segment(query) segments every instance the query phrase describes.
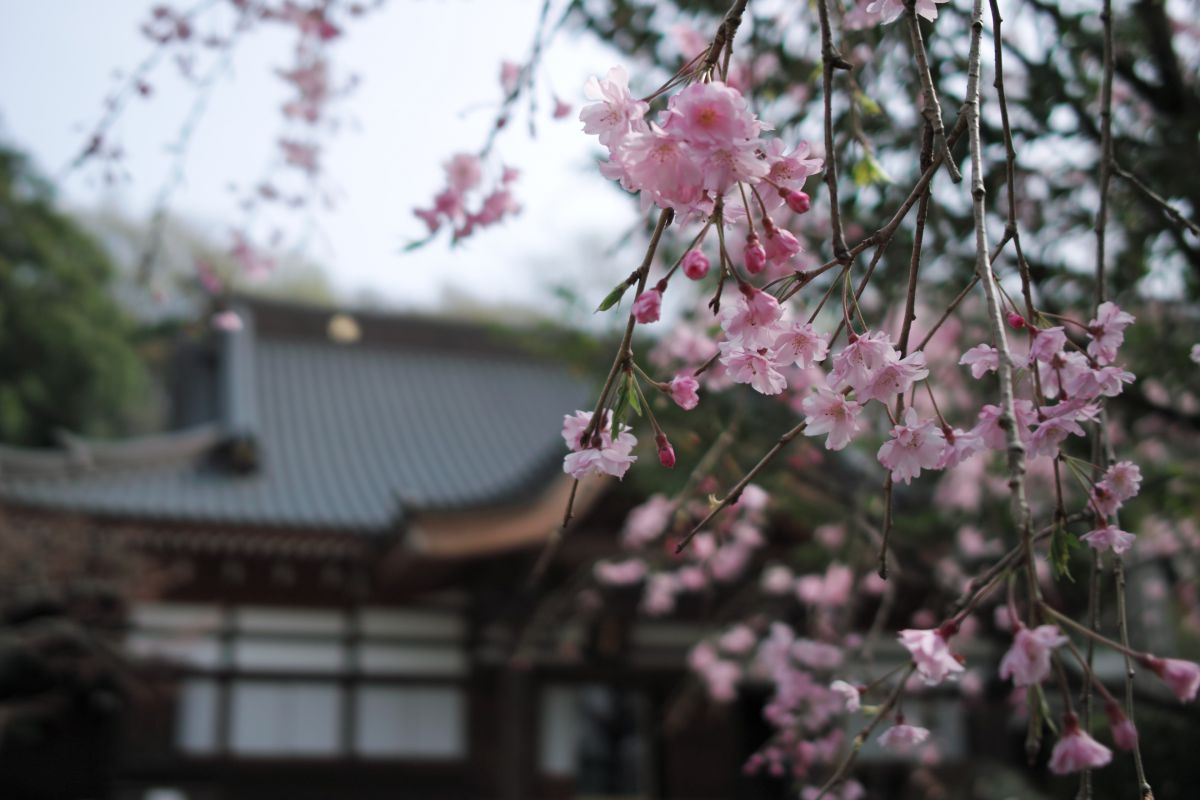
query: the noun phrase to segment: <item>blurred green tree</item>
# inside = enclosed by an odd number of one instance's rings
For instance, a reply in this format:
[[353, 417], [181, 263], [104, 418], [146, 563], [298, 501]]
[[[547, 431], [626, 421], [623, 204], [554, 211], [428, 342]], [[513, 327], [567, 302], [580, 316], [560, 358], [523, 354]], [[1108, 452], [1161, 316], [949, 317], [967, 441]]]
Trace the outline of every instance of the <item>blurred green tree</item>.
[[146, 372], [136, 350], [135, 326], [109, 293], [115, 269], [101, 246], [77, 222], [55, 205], [52, 189], [20, 154], [0, 147], [0, 442], [27, 445], [48, 444], [59, 428], [92, 435], [107, 435], [121, 430], [125, 416], [146, 385]]

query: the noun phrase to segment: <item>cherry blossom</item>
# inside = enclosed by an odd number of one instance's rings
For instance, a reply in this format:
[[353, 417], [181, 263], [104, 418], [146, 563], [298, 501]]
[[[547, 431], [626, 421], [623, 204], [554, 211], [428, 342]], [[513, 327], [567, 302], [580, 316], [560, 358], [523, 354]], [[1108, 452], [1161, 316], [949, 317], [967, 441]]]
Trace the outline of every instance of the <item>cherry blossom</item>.
[[737, 340], [747, 347], [772, 347], [780, 334], [778, 323], [783, 313], [778, 302], [771, 294], [744, 285], [739, 287], [740, 291], [730, 303], [722, 308], [720, 316], [721, 326], [730, 340]]
[[859, 335], [851, 334], [849, 344], [834, 357], [832, 370], [829, 377], [829, 382], [832, 387], [840, 390], [850, 386], [856, 391], [870, 383], [877, 371], [886, 364], [899, 360], [899, 355], [893, 347], [887, 334], [880, 330]]
[[1102, 552], [1109, 550], [1118, 555], [1124, 554], [1133, 546], [1136, 537], [1132, 534], [1119, 529], [1114, 525], [1109, 524], [1081, 536], [1080, 539], [1096, 550]]
[[836, 680], [830, 685], [830, 689], [843, 698], [847, 712], [852, 713], [859, 711], [861, 707], [861, 693], [857, 687], [843, 680]]
[[590, 474], [607, 474], [621, 479], [629, 468], [638, 458], [630, 454], [637, 441], [628, 426], [622, 425], [616, 438], [612, 438], [611, 413], [606, 410], [598, 446], [585, 445], [580, 439], [593, 418], [591, 412], [577, 411], [575, 415], [564, 416], [563, 436], [572, 452], [564, 458], [564, 471], [578, 480]]
[[906, 393], [914, 382], [925, 379], [929, 374], [923, 352], [918, 351], [902, 359], [886, 361], [873, 373], [868, 381], [856, 388], [857, 399], [863, 402], [874, 399], [887, 404], [898, 394]]
[[594, 574], [601, 583], [617, 586], [629, 585], [641, 582], [647, 573], [646, 563], [639, 558], [631, 558], [623, 561], [598, 561], [594, 567]]
[[1109, 723], [1114, 743], [1121, 749], [1128, 751], [1132, 750], [1137, 746], [1138, 736], [1136, 728], [1134, 724], [1114, 701], [1110, 700], [1105, 703], [1105, 710]]
[[1063, 734], [1053, 749], [1049, 765], [1050, 770], [1055, 774], [1063, 775], [1104, 766], [1111, 761], [1112, 753], [1108, 748], [1098, 742], [1080, 728], [1076, 716], [1068, 711], [1064, 716], [1063, 725]]
[[584, 123], [584, 133], [597, 135], [602, 145], [612, 145], [621, 141], [645, 115], [648, 105], [631, 97], [628, 84], [628, 74], [622, 66], [615, 66], [609, 70], [604, 79], [590, 78], [585, 86], [585, 94], [589, 100], [598, 101], [580, 110], [579, 120]]
[[1069, 641], [1055, 625], [1042, 625], [1032, 629], [1019, 625], [1012, 645], [1000, 662], [999, 675], [1002, 679], [1011, 679], [1016, 687], [1025, 687], [1040, 684], [1049, 674], [1051, 666], [1050, 659], [1052, 651]]
[[1123, 311], [1114, 303], [1107, 301], [1097, 307], [1096, 318], [1088, 322], [1087, 328], [1090, 339], [1087, 348], [1088, 354], [1104, 365], [1110, 363], [1115, 359], [1117, 351], [1124, 340], [1124, 330], [1136, 320], [1131, 314]]
[[685, 410], [691, 410], [697, 407], [699, 400], [698, 390], [699, 382], [689, 374], [679, 374], [670, 382], [669, 387], [671, 398], [679, 407]]
[[826, 448], [832, 450], [842, 450], [862, 428], [858, 419], [862, 409], [861, 404], [825, 387], [817, 387], [816, 392], [805, 397], [801, 404], [807, 422], [804, 432], [806, 436], [817, 436], [828, 433]]
[[[905, 7], [902, 0], [874, 0], [866, 6], [866, 12], [870, 14], [879, 14], [884, 24], [892, 23], [904, 13]], [[936, 4], [949, 1], [947, 0], [916, 0], [914, 12], [919, 16], [931, 21], [936, 19], [938, 15]]]
[[1131, 461], [1121, 461], [1110, 466], [1103, 477], [1101, 482], [1118, 501], [1123, 502], [1133, 498], [1139, 493], [1142, 477], [1140, 468]]
[[880, 447], [877, 456], [880, 463], [891, 471], [892, 480], [909, 484], [913, 478], [918, 477], [923, 469], [934, 469], [941, 459], [946, 440], [942, 431], [933, 420], [923, 420], [919, 418], [915, 409], [910, 406], [905, 411], [904, 422], [893, 427], [891, 433], [891, 439]]
[[980, 344], [971, 348], [964, 353], [957, 364], [969, 366], [973, 378], [979, 379], [988, 372], [995, 371], [999, 368], [999, 351], [987, 344]]
[[909, 650], [917, 670], [927, 685], [937, 685], [951, 675], [962, 672], [964, 668], [958, 659], [950, 652], [947, 641], [948, 634], [939, 629], [908, 629], [900, 631], [898, 639], [904, 647]]
[[1200, 688], [1200, 665], [1193, 662], [1177, 659], [1166, 659], [1149, 656], [1142, 660], [1144, 664], [1163, 680], [1181, 702], [1189, 702], [1195, 699]]
[[798, 321], [793, 323], [780, 334], [772, 345], [779, 364], [792, 364], [801, 368], [807, 368], [822, 362], [827, 356], [829, 348], [829, 335], [825, 333], [818, 333], [811, 323]]
[[881, 746], [892, 752], [903, 755], [911, 754], [918, 746], [926, 741], [930, 735], [930, 731], [926, 728], [905, 724], [898, 718], [898, 722], [879, 736], [877, 740]]
[[720, 343], [721, 360], [734, 382], [749, 384], [757, 391], [765, 395], [777, 395], [786, 388], [786, 378], [776, 369], [772, 354], [766, 348], [748, 349], [739, 341], [729, 341]]

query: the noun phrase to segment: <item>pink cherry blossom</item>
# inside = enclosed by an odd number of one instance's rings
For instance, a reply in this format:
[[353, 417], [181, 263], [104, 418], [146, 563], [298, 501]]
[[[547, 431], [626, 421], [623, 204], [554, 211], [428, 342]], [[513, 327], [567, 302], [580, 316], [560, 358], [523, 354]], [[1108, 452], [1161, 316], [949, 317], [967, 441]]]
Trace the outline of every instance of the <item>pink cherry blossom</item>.
[[1164, 659], [1150, 656], [1143, 660], [1144, 664], [1163, 680], [1181, 702], [1189, 702], [1195, 699], [1200, 686], [1200, 665], [1193, 662], [1177, 659]]
[[899, 632], [899, 641], [910, 653], [917, 670], [927, 685], [937, 685], [951, 675], [962, 672], [964, 668], [957, 658], [950, 652], [946, 636], [941, 629], [906, 629]]
[[985, 373], [998, 370], [999, 366], [999, 351], [990, 345], [980, 344], [967, 350], [957, 364], [969, 366], [973, 378], [980, 379]]
[[637, 547], [642, 546], [656, 539], [665, 531], [676, 508], [675, 504], [663, 494], [655, 494], [643, 503], [630, 511], [626, 518], [622, 531], [622, 542], [627, 547]]
[[843, 699], [845, 706], [845, 710], [850, 713], [857, 712], [861, 707], [861, 693], [857, 687], [843, 680], [836, 680], [831, 684], [829, 688]]
[[1062, 390], [1069, 395], [1092, 400], [1100, 396], [1113, 397], [1118, 396], [1123, 390], [1123, 384], [1133, 382], [1135, 378], [1134, 374], [1117, 366], [1108, 365], [1094, 369], [1090, 368], [1076, 371], [1068, 378], [1062, 381]]
[[893, 427], [890, 440], [882, 445], [877, 454], [878, 461], [891, 471], [892, 480], [908, 484], [914, 478], [919, 476], [922, 469], [934, 469], [940, 461], [946, 441], [943, 433], [933, 420], [921, 420], [912, 406], [905, 410], [904, 422]]
[[571, 104], [566, 102], [559, 98], [555, 97], [554, 100], [554, 108], [552, 113], [553, 119], [562, 119], [570, 115], [573, 108]]
[[1103, 480], [1093, 486], [1090, 497], [1091, 506], [1101, 517], [1108, 517], [1116, 513], [1122, 505], [1122, 501]]
[[1064, 330], [1061, 326], [1042, 329], [1035, 327], [1030, 327], [1031, 344], [1028, 356], [1028, 364], [1032, 365], [1037, 362], [1049, 363], [1054, 356], [1062, 352], [1067, 342], [1067, 337]]
[[623, 561], [600, 561], [596, 563], [593, 569], [596, 579], [601, 583], [613, 586], [623, 586], [638, 583], [645, 577], [647, 570], [645, 562], [638, 558], [630, 558]]
[[635, 298], [632, 309], [636, 321], [641, 324], [648, 324], [660, 320], [662, 297], [662, 293], [657, 289], [651, 289], [641, 293]]
[[[892, 23], [901, 16], [905, 10], [903, 0], [874, 0], [866, 6], [866, 12], [870, 14], [879, 14], [884, 24]], [[915, 7], [915, 14], [931, 21], [936, 19], [938, 15], [936, 4], [949, 1], [947, 0], [916, 0]]]
[[886, 749], [895, 753], [905, 755], [912, 753], [915, 748], [927, 740], [930, 734], [928, 729], [898, 722], [878, 737], [879, 744]]
[[707, 83], [692, 83], [669, 99], [665, 128], [696, 144], [717, 146], [733, 141], [755, 139], [761, 131], [761, 125], [749, 110], [746, 100], [740, 92], [719, 81], [714, 81]]
[[721, 326], [729, 340], [738, 340], [746, 347], [752, 348], [773, 346], [781, 331], [777, 324], [781, 318], [782, 310], [777, 300], [772, 295], [749, 286], [740, 287], [740, 292], [734, 296], [729, 304], [722, 307], [720, 315]]
[[598, 135], [601, 145], [612, 145], [621, 141], [644, 116], [649, 107], [646, 103], [633, 99], [629, 91], [627, 73], [623, 67], [617, 66], [610, 69], [603, 80], [591, 77], [585, 86], [585, 94], [589, 100], [598, 101], [584, 107], [578, 117], [584, 124], [584, 133]]
[[784, 595], [791, 591], [793, 584], [793, 573], [788, 567], [776, 564], [763, 569], [760, 585], [763, 592], [772, 595]]
[[941, 470], [952, 468], [987, 449], [983, 439], [975, 429], [967, 431], [957, 428], [943, 427], [942, 431], [945, 442], [941, 455], [934, 469]]
[[792, 364], [801, 368], [808, 368], [823, 361], [827, 357], [829, 346], [829, 334], [817, 332], [811, 323], [798, 321], [793, 323], [780, 334], [773, 344], [777, 362], [781, 364]]
[[1111, 363], [1124, 340], [1124, 330], [1136, 320], [1133, 316], [1123, 311], [1113, 302], [1104, 302], [1097, 307], [1096, 318], [1088, 322], [1088, 332], [1090, 339], [1087, 348], [1088, 354], [1103, 364]]
[[1132, 547], [1136, 539], [1134, 535], [1119, 529], [1112, 524], [1093, 530], [1079, 538], [1100, 553], [1109, 550], [1118, 555], [1125, 553]]
[[448, 186], [460, 194], [468, 191], [478, 186], [482, 180], [482, 167], [479, 157], [473, 154], [461, 153], [453, 156], [444, 165]]
[[1050, 660], [1052, 651], [1069, 641], [1055, 625], [1041, 625], [1031, 630], [1023, 626], [1019, 626], [1012, 645], [1001, 660], [999, 674], [1002, 679], [1011, 679], [1016, 687], [1025, 687], [1039, 684], [1049, 675], [1051, 666]]
[[214, 329], [226, 332], [236, 332], [242, 330], [244, 326], [241, 317], [235, 312], [231, 310], [226, 310], [213, 314], [210, 321]]
[[687, 374], [679, 374], [670, 383], [670, 394], [673, 401], [684, 410], [692, 410], [698, 405], [699, 401], [698, 391], [699, 383], [695, 378]]
[[652, 616], [662, 616], [673, 611], [676, 605], [676, 595], [680, 588], [679, 582], [673, 574], [660, 572], [650, 576], [645, 588], [640, 606], [645, 613]]
[[[782, 188], [796, 190], [795, 194], [804, 195], [800, 191], [808, 177], [819, 173], [823, 168], [823, 159], [811, 155], [810, 148], [806, 142], [799, 142], [791, 152], [786, 152], [785, 145], [782, 140], [776, 138], [770, 140], [764, 149], [769, 167], [767, 178], [775, 185]], [[798, 198], [788, 203], [792, 210], [801, 213], [792, 203], [803, 205], [807, 200], [806, 194], [803, 201]]]
[[765, 348], [755, 349], [746, 349], [739, 341], [720, 342], [720, 358], [734, 382], [750, 384], [755, 390], [765, 395], [775, 395], [781, 393], [786, 387], [786, 379], [775, 367], [770, 351]]
[[914, 382], [925, 379], [929, 374], [923, 352], [917, 351], [902, 359], [886, 361], [872, 374], [870, 380], [856, 388], [856, 398], [862, 403], [873, 399], [887, 404], [898, 394], [907, 392]]
[[778, 265], [785, 264], [792, 260], [802, 249], [801, 244], [794, 234], [783, 228], [773, 225], [766, 230], [765, 251], [766, 256], [770, 263]]
[[1114, 701], [1108, 701], [1105, 705], [1105, 711], [1108, 718], [1114, 742], [1120, 749], [1128, 751], [1132, 750], [1137, 746], [1138, 736], [1136, 728], [1134, 724]]
[[612, 438], [611, 412], [606, 411], [598, 446], [591, 446], [591, 442], [585, 444], [580, 440], [592, 417], [591, 412], [577, 411], [575, 415], [565, 415], [562, 434], [572, 452], [564, 458], [564, 470], [578, 480], [590, 474], [607, 474], [621, 479], [638, 457], [630, 454], [637, 441], [628, 427], [622, 424], [616, 438]]
[[1131, 461], [1121, 461], [1109, 467], [1101, 481], [1114, 497], [1122, 503], [1138, 495], [1142, 478], [1140, 468]]
[[1073, 713], [1064, 714], [1063, 733], [1053, 750], [1049, 764], [1050, 769], [1054, 774], [1063, 775], [1104, 766], [1111, 762], [1112, 752], [1080, 729], [1077, 719]]
[[[978, 421], [973, 432], [980, 437], [987, 449], [1003, 451], [1007, 448], [1007, 439], [998, 422], [1003, 412], [999, 406], [984, 405], [978, 416]], [[1023, 398], [1015, 399], [1014, 408], [1019, 432], [1023, 441], [1029, 438], [1028, 427], [1037, 421], [1033, 403]]]
[[885, 364], [897, 361], [899, 357], [886, 333], [881, 331], [874, 331], [859, 335], [851, 334], [849, 344], [834, 357], [832, 370], [829, 377], [830, 386], [840, 390], [848, 386], [856, 390], [868, 384], [874, 376], [875, 372]]
[[825, 387], [818, 387], [816, 393], [805, 397], [801, 404], [807, 423], [804, 431], [806, 436], [817, 436], [828, 433], [826, 448], [832, 450], [842, 450], [862, 428], [858, 420], [862, 407], [860, 403], [848, 399], [842, 393], [833, 391]]

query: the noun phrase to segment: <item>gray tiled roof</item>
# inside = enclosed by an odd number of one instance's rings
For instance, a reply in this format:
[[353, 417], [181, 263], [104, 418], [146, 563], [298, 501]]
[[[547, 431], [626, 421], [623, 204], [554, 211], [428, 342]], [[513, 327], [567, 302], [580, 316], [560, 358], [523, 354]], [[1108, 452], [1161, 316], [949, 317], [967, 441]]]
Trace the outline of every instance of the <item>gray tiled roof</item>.
[[[221, 352], [221, 418], [214, 436], [212, 423], [190, 436], [175, 434], [181, 445], [146, 442], [99, 446], [93, 455], [78, 439], [62, 454], [0, 451], [0, 499], [18, 504], [125, 517], [368, 531], [392, 529], [413, 509], [476, 507], [514, 502], [544, 486], [561, 468], [561, 418], [587, 400], [586, 387], [559, 367], [498, 345], [480, 328], [409, 318], [363, 317], [361, 341], [336, 345], [322, 334], [330, 313], [260, 305], [241, 308], [248, 328], [230, 338]], [[258, 468], [240, 474], [212, 455], [231, 436], [254, 442]], [[59, 470], [46, 467], [55, 457], [64, 464]], [[256, 333], [253, 320], [267, 321]]]

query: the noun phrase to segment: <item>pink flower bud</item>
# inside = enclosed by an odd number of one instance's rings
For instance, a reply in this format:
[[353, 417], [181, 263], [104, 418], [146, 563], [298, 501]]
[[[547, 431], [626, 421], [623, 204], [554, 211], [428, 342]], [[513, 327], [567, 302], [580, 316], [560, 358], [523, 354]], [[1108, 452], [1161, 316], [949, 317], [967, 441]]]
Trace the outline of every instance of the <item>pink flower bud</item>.
[[694, 249], [687, 252], [683, 258], [681, 266], [685, 275], [690, 279], [695, 280], [699, 280], [705, 277], [709, 271], [710, 267], [710, 262], [706, 255], [698, 249]]
[[1018, 330], [1023, 328], [1027, 325], [1025, 319], [1020, 315], [1015, 312], [1010, 311], [1006, 316], [1006, 320], [1011, 327]]
[[1106, 705], [1105, 710], [1108, 717], [1114, 742], [1121, 750], [1133, 750], [1137, 744], [1138, 734], [1133, 723], [1115, 702], [1109, 701]]
[[792, 191], [784, 193], [781, 191], [784, 197], [785, 202], [791, 210], [797, 214], [803, 214], [809, 211], [811, 207], [811, 201], [809, 196], [803, 191]]
[[1192, 662], [1176, 659], [1162, 659], [1153, 656], [1149, 656], [1142, 660], [1144, 664], [1162, 679], [1181, 702], [1186, 702], [1194, 700], [1200, 687], [1200, 666]]
[[745, 265], [748, 272], [753, 275], [759, 273], [764, 268], [767, 259], [766, 252], [759, 240], [757, 234], [752, 233], [747, 239], [744, 252]]
[[664, 433], [658, 433], [655, 440], [658, 450], [658, 454], [660, 462], [663, 466], [669, 469], [675, 467], [676, 459], [673, 448]]
[[637, 323], [648, 324], [659, 320], [661, 311], [662, 293], [656, 288], [644, 292], [638, 295], [633, 304], [633, 313]]

